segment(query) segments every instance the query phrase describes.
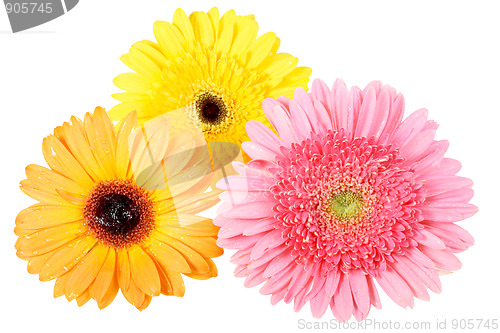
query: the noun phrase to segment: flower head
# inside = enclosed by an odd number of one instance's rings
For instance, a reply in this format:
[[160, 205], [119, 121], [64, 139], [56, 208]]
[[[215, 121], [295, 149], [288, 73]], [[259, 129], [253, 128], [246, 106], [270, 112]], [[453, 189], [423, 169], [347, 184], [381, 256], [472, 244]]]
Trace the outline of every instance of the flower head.
[[76, 299], [80, 306], [93, 298], [102, 309], [111, 303], [120, 289], [127, 300], [141, 311], [148, 306], [153, 296], [164, 295], [184, 296], [184, 285], [181, 274], [198, 279], [207, 279], [217, 275], [217, 270], [211, 258], [223, 254], [215, 242], [218, 229], [210, 220], [194, 214], [218, 203], [217, 191], [206, 191], [210, 183], [210, 158], [196, 150], [197, 144], [203, 144], [204, 140], [186, 134], [175, 136], [168, 134], [169, 126], [166, 118], [137, 128], [135, 113], [131, 113], [115, 128], [104, 110], [98, 107], [93, 115], [87, 114], [83, 122], [73, 116], [70, 122], [56, 128], [53, 134], [44, 139], [43, 152], [50, 169], [30, 164], [26, 169], [27, 179], [21, 182], [21, 190], [39, 202], [21, 211], [16, 218], [15, 232], [19, 237], [16, 243], [17, 256], [29, 261], [28, 272], [39, 275], [41, 281], [56, 279], [54, 297], [65, 295], [68, 300]]
[[122, 102], [109, 111], [111, 116], [116, 121], [134, 109], [138, 112], [139, 122], [144, 121], [173, 110], [182, 109], [182, 122], [193, 123], [200, 126], [208, 141], [232, 142], [238, 144], [248, 139], [245, 130], [245, 122], [252, 119], [268, 124], [261, 109], [262, 99], [269, 97], [276, 98], [281, 95], [291, 97], [296, 86], [306, 88], [311, 69], [303, 67], [297, 67], [298, 59], [289, 54], [278, 52], [280, 41], [276, 34], [271, 32], [266, 33], [257, 38], [258, 25], [253, 16], [238, 16], [232, 9], [219, 18], [218, 8], [213, 8], [207, 12], [194, 12], [188, 17], [183, 10], [179, 9], [175, 12], [172, 23], [163, 21], [156, 22], [153, 26], [156, 42], [141, 41], [134, 44], [128, 53], [120, 59], [135, 72], [118, 75], [114, 81], [115, 85], [127, 92], [112, 95]]
[[414, 297], [429, 300], [428, 289], [438, 293], [442, 288], [437, 274], [460, 269], [460, 262], [454, 255], [473, 244], [473, 238], [465, 231], [454, 223], [474, 214], [478, 209], [468, 202], [473, 196], [471, 180], [456, 175], [460, 168], [458, 161], [444, 157], [449, 143], [434, 140], [437, 124], [429, 120], [425, 109], [418, 110], [403, 121], [404, 99], [392, 88], [375, 81], [362, 90], [356, 87], [348, 90], [342, 81], [337, 81], [330, 91], [322, 81], [315, 81], [310, 94], [299, 88], [293, 100], [286, 98], [264, 100], [264, 111], [278, 135], [259, 122], [251, 121], [246, 125], [250, 140], [241, 146], [253, 160], [246, 165], [236, 165], [239, 174], [219, 181], [218, 186], [227, 190], [221, 196], [223, 202], [214, 223], [220, 226], [218, 245], [238, 250], [231, 259], [237, 266], [235, 276], [246, 277], [245, 285], [249, 287], [264, 283], [260, 292], [272, 295], [271, 302], [294, 300], [296, 312], [309, 302], [314, 316], [321, 317], [329, 305], [336, 319], [346, 321], [353, 315], [359, 320], [366, 319], [371, 306], [381, 307], [375, 280], [393, 301], [404, 307], [413, 307]]

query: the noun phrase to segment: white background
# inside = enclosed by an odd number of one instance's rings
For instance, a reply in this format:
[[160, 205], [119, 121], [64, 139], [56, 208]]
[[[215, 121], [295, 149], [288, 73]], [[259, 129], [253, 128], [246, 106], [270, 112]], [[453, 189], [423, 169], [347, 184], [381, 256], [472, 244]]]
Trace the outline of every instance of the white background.
[[[443, 291], [439, 294], [432, 294], [430, 303], [417, 300], [413, 310], [404, 310], [382, 295], [383, 310], [372, 309], [369, 318], [382, 322], [388, 320], [413, 323], [428, 322], [435, 328], [437, 320], [447, 320], [447, 328], [451, 332], [451, 319], [499, 319], [499, 237], [500, 231], [499, 204], [499, 121], [500, 31], [499, 8], [494, 1], [269, 1], [97, 1], [83, 0], [65, 16], [22, 33], [12, 34], [5, 11], [0, 8], [0, 59], [1, 165], [2, 185], [1, 190], [0, 271], [3, 308], [0, 323], [4, 330], [48, 332], [168, 332], [191, 331], [250, 332], [299, 331], [299, 320], [316, 323], [307, 306], [297, 315], [290, 304], [270, 305], [269, 296], [260, 295], [258, 288], [246, 289], [242, 280], [232, 277], [234, 266], [229, 263], [230, 252], [215, 260], [219, 268], [219, 277], [206, 281], [186, 280], [185, 298], [158, 296], [145, 311], [139, 312], [120, 295], [107, 309], [100, 311], [92, 300], [81, 308], [63, 298], [52, 299], [53, 282], [42, 282], [26, 272], [26, 263], [15, 256], [13, 227], [16, 213], [34, 202], [18, 189], [26, 164], [44, 164], [41, 149], [42, 138], [73, 115], [81, 117], [98, 105], [109, 108], [116, 104], [109, 94], [119, 91], [111, 84], [114, 77], [127, 69], [118, 59], [134, 41], [154, 38], [152, 28], [154, 20], [170, 20], [179, 5], [188, 13], [195, 10], [207, 11], [215, 4], [222, 13], [234, 7], [238, 14], [255, 14], [261, 33], [274, 30], [282, 40], [280, 50], [298, 56], [300, 64], [313, 68], [312, 78], [321, 78], [331, 85], [336, 77], [341, 77], [350, 85], [365, 85], [375, 78], [390, 84], [406, 96], [407, 113], [426, 106], [432, 118], [440, 124], [437, 137], [452, 142], [447, 155], [463, 162], [462, 176], [473, 178], [476, 195], [472, 202], [479, 206], [481, 212], [460, 224], [476, 238], [476, 245], [458, 256], [463, 264], [462, 270], [442, 277]], [[321, 321], [330, 321], [333, 317], [329, 310]]]

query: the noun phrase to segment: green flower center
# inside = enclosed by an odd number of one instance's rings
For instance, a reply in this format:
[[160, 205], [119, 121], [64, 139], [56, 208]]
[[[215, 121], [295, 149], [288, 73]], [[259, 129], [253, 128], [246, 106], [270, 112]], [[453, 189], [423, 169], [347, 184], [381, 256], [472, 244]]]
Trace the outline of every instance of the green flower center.
[[358, 216], [361, 212], [363, 205], [364, 201], [362, 197], [358, 194], [354, 192], [350, 191], [345, 191], [340, 193], [333, 195], [330, 200], [329, 207], [330, 211], [334, 214], [336, 218], [340, 220], [345, 221]]

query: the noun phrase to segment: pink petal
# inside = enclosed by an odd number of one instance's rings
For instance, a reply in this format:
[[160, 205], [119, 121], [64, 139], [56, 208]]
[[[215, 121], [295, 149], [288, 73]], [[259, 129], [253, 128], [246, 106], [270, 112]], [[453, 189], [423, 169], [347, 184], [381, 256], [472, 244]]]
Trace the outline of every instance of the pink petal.
[[354, 308], [353, 297], [350, 287], [349, 282], [349, 274], [343, 274], [340, 279], [339, 286], [337, 291], [333, 297], [330, 304], [331, 309], [333, 314], [338, 320], [343, 322], [349, 320], [352, 314]]
[[264, 109], [266, 115], [273, 126], [286, 147], [290, 147], [290, 143], [298, 141], [293, 129], [290, 119], [287, 113], [282, 106], [276, 105], [272, 108]]
[[367, 138], [373, 136], [377, 138], [381, 135], [383, 130], [385, 127], [389, 113], [390, 103], [390, 96], [388, 91], [385, 87], [381, 92], [379, 96], [377, 96], [374, 119], [368, 132]]
[[281, 139], [271, 130], [266, 126], [259, 121], [249, 120], [246, 124], [246, 131], [251, 141], [255, 142], [261, 145], [266, 147], [277, 155], [280, 155], [280, 147], [284, 145]]
[[315, 265], [309, 265], [307, 268], [302, 265], [298, 265], [293, 273], [293, 277], [288, 291], [284, 298], [285, 303], [288, 303], [305, 287], [311, 276], [311, 272], [314, 268]]
[[348, 98], [349, 92], [347, 88], [342, 80], [336, 80], [332, 89], [332, 93], [333, 103], [334, 109], [332, 122], [334, 125], [334, 130], [339, 130], [342, 128], [346, 128], [348, 123]]
[[284, 243], [286, 239], [282, 237], [281, 230], [275, 230], [268, 233], [264, 236], [260, 238], [253, 248], [251, 255], [252, 260], [255, 260], [259, 258], [268, 250], [276, 247]]
[[376, 279], [378, 283], [385, 292], [394, 302], [403, 307], [413, 307], [414, 303], [413, 294], [412, 292], [404, 280], [388, 265], [386, 271], [379, 272], [379, 275]]
[[358, 119], [356, 126], [355, 137], [367, 137], [372, 126], [376, 112], [376, 92], [373, 87], [369, 87], [363, 95], [362, 105], [361, 106]]
[[285, 268], [290, 265], [294, 266], [294, 262], [297, 257], [297, 255], [293, 253], [293, 249], [290, 248], [277, 256], [271, 261], [269, 263], [264, 272], [263, 277], [269, 278]]
[[434, 142], [435, 130], [429, 130], [421, 132], [412, 139], [405, 144], [401, 146], [401, 157], [405, 158], [408, 161], [419, 161], [424, 154], [433, 142]]
[[408, 142], [419, 133], [425, 125], [426, 121], [427, 121], [428, 113], [426, 109], [421, 109], [414, 112], [401, 123], [397, 128], [392, 136], [391, 140], [395, 145], [401, 146]]
[[259, 267], [259, 268], [251, 270], [244, 283], [244, 287], [250, 288], [258, 285], [266, 281], [267, 280], [263, 276], [264, 267]]
[[253, 159], [262, 159], [272, 161], [274, 161], [279, 154], [271, 150], [260, 144], [255, 142], [247, 141], [248, 142], [243, 142], [241, 145], [242, 149]]
[[291, 271], [294, 266], [289, 264], [287, 267], [271, 277], [260, 289], [260, 292], [265, 295], [268, 294], [273, 294], [285, 289], [285, 292], [283, 294], [283, 298], [286, 291], [288, 286], [292, 278]]
[[268, 249], [264, 254], [257, 259], [256, 260], [252, 260], [249, 264], [249, 268], [253, 269], [253, 268], [261, 266], [265, 264], [266, 264], [273, 259], [278, 255], [288, 248], [288, 246], [281, 244], [283, 245], [277, 246], [278, 247]]
[[382, 307], [378, 292], [372, 277], [371, 276], [367, 276], [367, 283], [369, 291], [370, 298], [370, 302], [375, 308], [379, 309], [383, 308]]
[[435, 269], [434, 268], [424, 267], [415, 262], [406, 256], [399, 258], [399, 261], [404, 263], [429, 289], [438, 294], [441, 290], [441, 283]]
[[330, 90], [326, 84], [321, 80], [317, 79], [315, 79], [312, 84], [311, 95], [313, 99], [319, 101], [324, 107], [327, 110], [328, 114], [332, 114], [333, 106], [330, 102], [331, 94]]
[[354, 300], [357, 306], [362, 313], [368, 313], [370, 308], [370, 300], [368, 286], [366, 276], [360, 269], [350, 270], [348, 277], [349, 279], [350, 286]]
[[446, 248], [445, 244], [436, 236], [430, 232], [424, 229], [419, 231], [419, 232], [423, 237], [422, 239], [418, 240], [419, 243], [426, 246], [430, 247], [434, 249], [441, 250]]
[[400, 124], [404, 114], [405, 103], [403, 95], [399, 94], [391, 106], [386, 125], [382, 134], [387, 134], [391, 135], [394, 131]]
[[251, 219], [264, 218], [274, 216], [274, 212], [273, 209], [276, 204], [272, 201], [257, 201], [241, 204], [242, 205], [237, 205], [228, 211], [224, 212], [223, 216], [227, 218], [240, 218]]
[[398, 273], [398, 275], [402, 277], [408, 285], [412, 291], [414, 296], [420, 299], [430, 301], [430, 297], [423, 283], [417, 275], [405, 265], [403, 261], [397, 259], [389, 265]]
[[[309, 120], [304, 110], [296, 101], [290, 101], [291, 122], [293, 127], [297, 138], [300, 141], [304, 140], [310, 137], [312, 130]], [[308, 110], [312, 110], [312, 108]]]
[[460, 261], [451, 251], [447, 250], [437, 250], [424, 246], [419, 246], [423, 254], [424, 254], [432, 260], [433, 260], [437, 268], [445, 270], [452, 271], [460, 269], [462, 265]]

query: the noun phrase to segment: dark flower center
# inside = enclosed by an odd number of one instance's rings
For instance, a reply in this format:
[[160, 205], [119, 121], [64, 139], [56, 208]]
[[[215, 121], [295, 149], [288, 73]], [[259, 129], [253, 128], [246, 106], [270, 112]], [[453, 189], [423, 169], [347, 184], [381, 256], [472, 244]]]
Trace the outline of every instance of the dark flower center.
[[195, 104], [199, 119], [204, 123], [213, 124], [217, 124], [224, 120], [224, 119], [227, 114], [227, 109], [223, 99], [210, 92], [206, 92], [197, 96]]
[[126, 234], [136, 227], [140, 220], [140, 211], [138, 206], [128, 197], [126, 195], [114, 193], [110, 193], [101, 197], [96, 206], [95, 211], [95, 220], [100, 224], [109, 232], [115, 234]]
[[104, 244], [117, 248], [127, 247], [142, 242], [151, 232], [154, 228], [154, 224], [155, 216], [153, 203], [147, 191], [126, 180], [113, 180], [102, 182], [96, 185], [87, 198], [83, 211], [84, 220], [89, 230], [89, 233]]

